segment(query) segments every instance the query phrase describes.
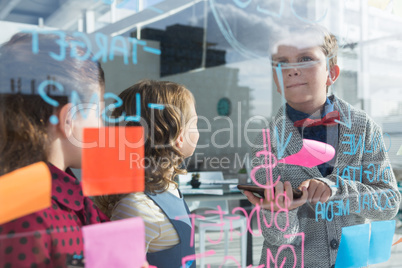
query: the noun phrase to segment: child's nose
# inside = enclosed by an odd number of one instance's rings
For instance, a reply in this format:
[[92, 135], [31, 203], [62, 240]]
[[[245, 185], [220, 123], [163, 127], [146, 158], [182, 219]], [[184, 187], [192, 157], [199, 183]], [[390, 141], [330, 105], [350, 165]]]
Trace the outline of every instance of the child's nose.
[[290, 70], [289, 71], [288, 76], [290, 77], [295, 76], [299, 76], [301, 75], [301, 71], [298, 69], [292, 69]]

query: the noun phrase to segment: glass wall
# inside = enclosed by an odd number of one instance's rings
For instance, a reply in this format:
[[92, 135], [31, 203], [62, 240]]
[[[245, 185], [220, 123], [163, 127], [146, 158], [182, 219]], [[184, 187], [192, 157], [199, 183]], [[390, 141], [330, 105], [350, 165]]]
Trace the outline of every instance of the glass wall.
[[[198, 116], [199, 142], [193, 155], [184, 162], [189, 172], [222, 171], [226, 179], [238, 178], [241, 172], [247, 169], [252, 147], [258, 134], [266, 127], [286, 101], [278, 92], [274, 81], [271, 48], [275, 36], [287, 31], [295, 25], [311, 24], [323, 26], [335, 35], [339, 43], [338, 62], [340, 69], [339, 79], [329, 88], [329, 92], [346, 101], [354, 107], [365, 111], [382, 129], [387, 152], [396, 178], [402, 184], [402, 157], [397, 154], [402, 144], [402, 2], [394, 0], [186, 0], [12, 0], [0, 2], [0, 44], [8, 41], [12, 35], [19, 32], [51, 31], [58, 34], [65, 32], [82, 40], [81, 45], [92, 52], [95, 60], [99, 60], [105, 72], [106, 91], [117, 95], [123, 90], [142, 79], [167, 80], [185, 85], [194, 94]], [[391, 260], [379, 267], [399, 267], [402, 254], [400, 244], [392, 247]], [[254, 241], [253, 249], [262, 250], [262, 240], [261, 233]], [[401, 232], [401, 225], [397, 215], [395, 240]], [[252, 264], [256, 266], [261, 252], [256, 253]], [[215, 267], [225, 261], [223, 257], [214, 263]], [[105, 99], [106, 105], [111, 103], [114, 99]], [[234, 267], [236, 262], [227, 260]], [[71, 55], [63, 55], [63, 60]]]

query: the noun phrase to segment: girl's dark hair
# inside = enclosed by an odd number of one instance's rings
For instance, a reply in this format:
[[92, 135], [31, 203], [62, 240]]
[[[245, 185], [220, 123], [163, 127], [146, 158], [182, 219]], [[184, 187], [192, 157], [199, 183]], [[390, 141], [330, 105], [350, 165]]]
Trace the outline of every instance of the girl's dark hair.
[[25, 33], [18, 33], [0, 47], [0, 175], [4, 174], [33, 163], [40, 161], [47, 161], [50, 139], [48, 132], [49, 120], [50, 116], [58, 113], [58, 109], [47, 103], [38, 93], [38, 87], [44, 80], [50, 80], [59, 83], [64, 87], [62, 93], [55, 87], [50, 85], [44, 88], [50, 98], [57, 101], [61, 107], [68, 103], [72, 92], [75, 90], [83, 103], [89, 102], [92, 93], [102, 94], [104, 87], [104, 73], [99, 63], [88, 60], [84, 61], [70, 56], [73, 48], [77, 56], [84, 56], [87, 52], [79, 46], [71, 47], [72, 37], [66, 36], [67, 46], [65, 50], [66, 59], [60, 61], [53, 59], [50, 53], [59, 54], [62, 48], [57, 42], [60, 37], [52, 34], [37, 34], [38, 51], [33, 51], [33, 34]]
[[[123, 101], [123, 105], [115, 109], [112, 114], [115, 117], [120, 117], [124, 112], [128, 116], [133, 115], [137, 115], [136, 94], [139, 93], [141, 97], [140, 107], [141, 111], [141, 122], [128, 122], [125, 126], [136, 126], [140, 125], [144, 126], [145, 134], [145, 191], [152, 193], [160, 193], [168, 190], [170, 183], [174, 183], [173, 178], [178, 174], [183, 174], [187, 171], [179, 168], [183, 160], [183, 156], [176, 146], [175, 142], [191, 116], [191, 104], [195, 103], [192, 93], [182, 85], [173, 82], [163, 81], [143, 80], [123, 91], [119, 96]], [[108, 196], [97, 196], [93, 199], [103, 212], [110, 217], [113, 207], [124, 195], [110, 195]], [[162, 104], [165, 106], [163, 110], [153, 109], [147, 105], [151, 103], [156, 104]]]

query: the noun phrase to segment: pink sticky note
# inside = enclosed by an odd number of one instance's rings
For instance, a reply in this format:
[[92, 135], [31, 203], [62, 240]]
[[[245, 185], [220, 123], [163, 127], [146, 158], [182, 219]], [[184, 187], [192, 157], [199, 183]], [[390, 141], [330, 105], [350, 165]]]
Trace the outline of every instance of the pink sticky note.
[[310, 168], [314, 167], [329, 161], [334, 157], [335, 151], [334, 147], [328, 144], [321, 142], [307, 139], [303, 139], [303, 146], [301, 150], [297, 153], [289, 156], [283, 159], [278, 161], [278, 163], [282, 163], [294, 165], [302, 166]]
[[92, 225], [82, 227], [84, 242], [85, 267], [93, 268], [102, 267], [137, 268], [141, 267], [144, 263], [146, 259], [145, 244], [145, 233], [143, 220], [139, 217], [138, 217]]

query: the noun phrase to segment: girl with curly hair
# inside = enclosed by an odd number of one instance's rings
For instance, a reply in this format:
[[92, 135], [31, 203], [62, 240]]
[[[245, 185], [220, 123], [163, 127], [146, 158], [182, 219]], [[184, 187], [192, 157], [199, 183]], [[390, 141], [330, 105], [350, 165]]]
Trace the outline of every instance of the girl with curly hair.
[[[140, 162], [145, 168], [145, 192], [119, 195], [99, 196], [95, 197], [95, 202], [113, 221], [138, 216], [143, 218], [146, 228], [146, 241], [147, 259], [149, 263], [159, 268], [168, 267], [181, 267], [181, 262], [183, 257], [194, 254], [194, 247], [190, 245], [191, 235], [191, 224], [188, 216], [189, 211], [174, 179], [175, 175], [187, 172], [179, 167], [184, 159], [192, 155], [198, 142], [199, 134], [197, 127], [197, 117], [194, 98], [190, 91], [183, 86], [172, 82], [143, 80], [123, 91], [119, 96], [123, 101], [123, 105], [113, 110], [113, 116], [117, 117], [126, 114], [126, 116], [137, 115], [137, 92], [141, 97], [140, 109], [141, 118], [140, 122], [128, 122], [125, 126], [133, 126], [140, 125], [144, 127], [145, 135], [145, 160]], [[154, 109], [149, 107], [150, 103], [163, 105], [164, 109]], [[191, 267], [196, 267], [194, 262]]]

